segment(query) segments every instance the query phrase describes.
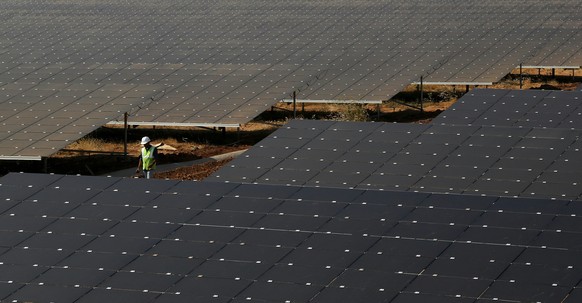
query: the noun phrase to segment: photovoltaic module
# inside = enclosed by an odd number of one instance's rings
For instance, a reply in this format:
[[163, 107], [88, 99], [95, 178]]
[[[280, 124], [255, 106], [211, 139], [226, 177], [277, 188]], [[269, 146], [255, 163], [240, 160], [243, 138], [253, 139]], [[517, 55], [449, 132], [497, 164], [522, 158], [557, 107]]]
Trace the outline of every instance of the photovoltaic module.
[[577, 302], [581, 295], [579, 282], [582, 276], [579, 201], [386, 191], [254, 184], [132, 179], [11, 173], [0, 179], [0, 299], [9, 302], [337, 302], [443, 302], [508, 301]]
[[106, 123], [123, 123], [123, 116], [127, 111], [131, 125], [237, 127], [250, 121], [281, 100], [290, 99], [294, 91], [299, 100], [376, 101], [388, 100], [410, 84], [422, 80], [429, 83], [486, 85], [498, 81], [519, 65], [576, 68], [582, 65], [582, 34], [579, 29], [580, 12], [578, 1], [566, 0], [547, 2], [499, 1], [477, 1], [428, 3], [424, 1], [328, 1], [324, 3], [309, 1], [169, 1], [152, 0], [123, 2], [106, 0], [85, 1], [73, 0], [54, 2], [9, 0], [0, 2], [0, 18], [4, 21], [0, 33], [0, 123], [2, 127], [0, 157], [6, 159], [29, 160], [48, 156]]

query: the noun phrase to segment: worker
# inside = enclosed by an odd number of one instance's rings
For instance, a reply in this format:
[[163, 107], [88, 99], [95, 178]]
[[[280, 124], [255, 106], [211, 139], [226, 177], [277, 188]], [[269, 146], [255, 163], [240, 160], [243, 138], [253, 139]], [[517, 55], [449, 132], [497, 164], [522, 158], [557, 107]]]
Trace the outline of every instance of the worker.
[[140, 173], [140, 169], [143, 170], [143, 174], [146, 179], [150, 179], [152, 176], [152, 172], [156, 167], [156, 161], [158, 154], [157, 148], [165, 143], [161, 143], [155, 146], [152, 145], [149, 136], [144, 136], [141, 140], [140, 144], [142, 145], [140, 152], [139, 160], [137, 169], [135, 173]]

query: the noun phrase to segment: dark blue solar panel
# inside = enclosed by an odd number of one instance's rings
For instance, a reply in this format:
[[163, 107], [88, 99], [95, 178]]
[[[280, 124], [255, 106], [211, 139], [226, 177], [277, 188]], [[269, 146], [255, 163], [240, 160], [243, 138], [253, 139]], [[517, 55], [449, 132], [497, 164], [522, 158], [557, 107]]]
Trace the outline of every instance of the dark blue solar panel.
[[[354, 189], [308, 188], [286, 186], [182, 181], [158, 193], [148, 204], [130, 199], [124, 204], [101, 204], [88, 197], [83, 201], [56, 196], [50, 201], [19, 201], [14, 205], [15, 215], [5, 212], [0, 218], [0, 293], [2, 300], [84, 302], [188, 302], [301, 301], [336, 302], [342, 298], [352, 302], [426, 300], [441, 302], [446, 297], [458, 302], [481, 296], [490, 300], [565, 299], [568, 293], [575, 294], [582, 274], [579, 270], [580, 227], [578, 202], [543, 199], [503, 198]], [[68, 184], [65, 193], [74, 192], [74, 177], [47, 175], [49, 185], [64, 178]], [[53, 205], [68, 205], [47, 215], [26, 206], [35, 202], [42, 211]], [[127, 196], [118, 183], [107, 187], [113, 199]], [[20, 181], [10, 178], [0, 179], [3, 186], [16, 187]], [[37, 195], [56, 190], [50, 186], [40, 188]], [[190, 201], [170, 205], [183, 195]], [[514, 287], [516, 291], [509, 292], [506, 285]], [[85, 186], [91, 178], [83, 177]]]

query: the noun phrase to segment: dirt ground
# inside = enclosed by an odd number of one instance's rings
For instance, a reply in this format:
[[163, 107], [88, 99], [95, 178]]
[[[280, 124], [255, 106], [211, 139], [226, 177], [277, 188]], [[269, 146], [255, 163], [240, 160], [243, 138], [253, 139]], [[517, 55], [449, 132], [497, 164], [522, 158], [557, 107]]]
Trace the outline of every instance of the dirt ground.
[[181, 167], [172, 171], [156, 173], [154, 175], [155, 178], [167, 179], [184, 180], [202, 180], [206, 178], [226, 164], [233, 159], [228, 159], [226, 160], [214, 161], [206, 162], [202, 164]]
[[[295, 116], [296, 118], [350, 121], [371, 121], [417, 123], [427, 123], [457, 101], [465, 92], [466, 87], [440, 86], [425, 86], [423, 90], [423, 111], [418, 110], [420, 95], [417, 86], [411, 85], [402, 92], [380, 106], [371, 105], [321, 104], [309, 104], [298, 106], [294, 112], [292, 104], [280, 103], [239, 129], [215, 130], [217, 129], [167, 128], [135, 127], [128, 130], [128, 145], [124, 146], [124, 130], [120, 127], [103, 127], [76, 142], [47, 159], [46, 163], [39, 161], [29, 161], [0, 163], [0, 176], [12, 171], [43, 172], [62, 174], [101, 175], [114, 171], [128, 168], [137, 167], [141, 136], [150, 136], [154, 144], [163, 142], [177, 150], [160, 150], [159, 163], [176, 163], [211, 157], [249, 148], [273, 132]], [[568, 70], [558, 71], [555, 76], [548, 76], [547, 71], [525, 70], [530, 74], [522, 78], [514, 73], [509, 75], [501, 82], [488, 88], [519, 89], [521, 83], [522, 89], [553, 89], [572, 90], [578, 86], [582, 77], [582, 72], [576, 71], [579, 75]], [[205, 162], [198, 165], [182, 167], [173, 171], [154, 174], [154, 178], [186, 180], [202, 180], [231, 160]]]

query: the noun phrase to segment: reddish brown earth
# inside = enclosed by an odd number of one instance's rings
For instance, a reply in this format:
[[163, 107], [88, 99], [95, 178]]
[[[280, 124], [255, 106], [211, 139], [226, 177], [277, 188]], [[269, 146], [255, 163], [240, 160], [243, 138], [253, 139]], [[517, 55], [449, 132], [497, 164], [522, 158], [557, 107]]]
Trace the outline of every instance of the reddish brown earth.
[[213, 161], [209, 161], [202, 164], [181, 167], [172, 171], [156, 173], [154, 175], [155, 178], [165, 179], [184, 180], [202, 180], [206, 178], [226, 164], [233, 159], [229, 159], [227, 160]]

